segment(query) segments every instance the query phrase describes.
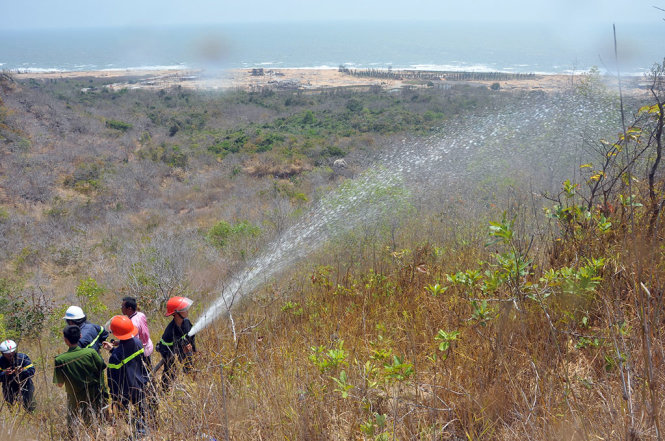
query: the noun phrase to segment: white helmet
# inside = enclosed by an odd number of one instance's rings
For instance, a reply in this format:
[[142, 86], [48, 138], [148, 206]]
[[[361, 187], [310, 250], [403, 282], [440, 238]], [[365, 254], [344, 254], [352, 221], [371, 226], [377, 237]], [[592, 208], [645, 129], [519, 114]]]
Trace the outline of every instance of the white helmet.
[[14, 341], [10, 340], [6, 340], [1, 343], [0, 344], [0, 352], [5, 353], [10, 353], [15, 351], [17, 347], [17, 345]]
[[63, 319], [68, 320], [76, 320], [83, 319], [86, 317], [83, 311], [80, 307], [76, 306], [70, 306], [66, 311], [66, 313]]

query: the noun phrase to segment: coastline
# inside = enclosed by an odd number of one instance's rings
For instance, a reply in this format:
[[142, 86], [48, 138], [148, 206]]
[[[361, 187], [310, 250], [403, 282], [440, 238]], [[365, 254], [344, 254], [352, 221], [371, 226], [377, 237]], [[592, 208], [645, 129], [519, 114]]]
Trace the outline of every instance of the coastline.
[[[256, 91], [265, 89], [286, 90], [311, 90], [346, 87], [378, 87], [389, 90], [407, 87], [438, 87], [445, 88], [462, 84], [485, 87], [489, 87], [499, 85], [499, 90], [556, 92], [575, 86], [584, 78], [585, 74], [524, 74], [522, 78], [510, 77], [494, 80], [488, 79], [477, 79], [449, 80], [445, 78], [429, 81], [399, 78], [399, 73], [412, 71], [392, 71], [394, 78], [382, 78], [367, 76], [357, 76], [334, 69], [270, 68], [272, 69], [235, 69], [213, 72], [200, 70], [174, 69], [139, 70], [133, 69], [119, 70], [37, 72], [9, 72], [16, 80], [77, 80], [88, 78], [112, 81], [105, 86], [112, 90], [129, 89], [166, 89], [177, 86], [197, 90], [235, 90]], [[639, 93], [645, 91], [640, 85], [642, 77], [624, 77], [623, 84], [625, 93]], [[602, 77], [611, 86], [616, 86], [616, 77]], [[422, 74], [431, 74], [439, 72], [422, 70]]]

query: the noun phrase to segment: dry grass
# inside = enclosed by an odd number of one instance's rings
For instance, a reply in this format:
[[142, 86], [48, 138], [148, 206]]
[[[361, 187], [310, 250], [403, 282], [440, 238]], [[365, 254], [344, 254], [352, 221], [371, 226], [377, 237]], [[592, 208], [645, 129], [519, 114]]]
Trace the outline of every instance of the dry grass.
[[[516, 295], [508, 284], [492, 295], [494, 312], [484, 323], [475, 319], [468, 289], [448, 283], [444, 275], [479, 267], [479, 261], [491, 262], [496, 248], [477, 246], [485, 226], [468, 221], [456, 234], [416, 227], [429, 219], [414, 220], [398, 239], [399, 249], [370, 246], [371, 241], [347, 238], [313, 256], [308, 265], [243, 301], [234, 314], [236, 341], [229, 320], [221, 320], [200, 333], [195, 375], [182, 375], [174, 390], [160, 397], [159, 411], [149, 439], [164, 440], [227, 438], [235, 440], [278, 439], [447, 439], [538, 440], [573, 439], [656, 439], [653, 402], [662, 415], [663, 330], [661, 273], [665, 267], [662, 232], [648, 237], [637, 215], [635, 234], [617, 215], [612, 234], [600, 236], [594, 229], [581, 229], [573, 239], [555, 248], [556, 237], [538, 247], [551, 250], [533, 263], [524, 283], [538, 283], [538, 277], [550, 268], [579, 267], [585, 257], [606, 257], [601, 283], [593, 293], [583, 295], [557, 294], [542, 303]], [[22, 348], [38, 361], [37, 392], [40, 408], [33, 416], [3, 408], [2, 431], [22, 439], [66, 439], [64, 393], [50, 384], [52, 357], [63, 348], [51, 347], [41, 356], [36, 347]], [[87, 439], [114, 439], [127, 428], [120, 422], [93, 429]], [[313, 348], [321, 346], [323, 352], [344, 349], [338, 365], [323, 367], [324, 354], [312, 362]], [[459, 331], [459, 337], [446, 352], [438, 350], [437, 331]], [[436, 297], [426, 288], [438, 282], [450, 288]], [[643, 281], [650, 291], [650, 298], [635, 290], [635, 281]], [[458, 237], [440, 244], [427, 241], [428, 237]], [[622, 379], [631, 375], [630, 394], [623, 393]], [[153, 338], [157, 336], [164, 322], [152, 322]], [[396, 356], [407, 365], [391, 372]], [[341, 390], [342, 370], [346, 374], [347, 396]], [[645, 314], [649, 334], [642, 331], [641, 314]], [[652, 364], [654, 382], [648, 382], [648, 364]], [[643, 349], [646, 335], [650, 336], [650, 351]], [[369, 427], [379, 417], [385, 424]]]
[[297, 159], [292, 162], [287, 163], [279, 162], [269, 159], [252, 158], [244, 164], [243, 171], [249, 175], [255, 177], [273, 176], [279, 178], [287, 178], [312, 169], [311, 165], [305, 163], [301, 160]]

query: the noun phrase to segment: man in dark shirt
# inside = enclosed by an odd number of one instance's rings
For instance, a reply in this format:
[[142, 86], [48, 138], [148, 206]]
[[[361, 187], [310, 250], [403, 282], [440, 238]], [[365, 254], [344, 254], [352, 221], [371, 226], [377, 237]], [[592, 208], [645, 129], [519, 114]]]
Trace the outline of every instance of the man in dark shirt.
[[92, 347], [95, 351], [99, 352], [103, 342], [105, 341], [108, 336], [108, 331], [105, 330], [103, 326], [91, 323], [88, 321], [86, 316], [81, 308], [77, 306], [70, 306], [67, 310], [64, 318], [68, 325], [75, 325], [79, 327], [81, 331], [81, 336], [79, 340], [78, 345], [83, 348]]
[[102, 413], [108, 394], [103, 374], [106, 364], [96, 350], [92, 348], [81, 348], [78, 344], [81, 334], [80, 328], [75, 325], [69, 325], [63, 329], [64, 342], [69, 347], [68, 351], [56, 357], [53, 380], [59, 387], [65, 386], [68, 399], [68, 422], [70, 428], [78, 420], [87, 425], [101, 419]]
[[0, 351], [2, 355], [0, 358], [0, 381], [3, 387], [3, 395], [5, 399], [10, 405], [15, 403], [20, 393], [22, 399], [22, 403], [25, 409], [30, 412], [34, 411], [36, 407], [36, 403], [34, 399], [34, 385], [32, 379], [35, 373], [35, 368], [29, 357], [25, 354], [16, 352], [17, 346], [13, 340], [5, 340], [0, 345]]
[[119, 345], [112, 350], [108, 364], [108, 382], [111, 398], [121, 412], [129, 417], [130, 424], [134, 426], [138, 434], [145, 435], [145, 390], [148, 380], [148, 372], [144, 360], [144, 348], [137, 336], [138, 330], [129, 317], [122, 315], [112, 317], [110, 324], [111, 331], [119, 340]]
[[162, 379], [162, 389], [167, 390], [174, 379], [175, 375], [175, 361], [176, 357], [183, 363], [185, 372], [190, 371], [193, 353], [196, 352], [195, 340], [195, 336], [188, 336], [188, 332], [192, 329], [192, 325], [188, 318], [188, 311], [193, 302], [191, 299], [184, 297], [174, 297], [168, 300], [166, 316], [173, 316], [173, 320], [168, 324], [157, 347], [163, 358], [164, 364]]

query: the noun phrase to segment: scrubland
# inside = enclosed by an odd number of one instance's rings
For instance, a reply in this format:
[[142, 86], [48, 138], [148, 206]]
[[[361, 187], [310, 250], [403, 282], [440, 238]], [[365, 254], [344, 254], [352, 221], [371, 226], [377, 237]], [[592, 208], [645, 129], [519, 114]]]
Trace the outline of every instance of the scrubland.
[[[472, 151], [449, 151], [451, 179], [435, 168], [424, 176], [409, 176], [412, 198], [388, 215], [371, 218], [326, 237], [311, 255], [236, 302], [233, 310], [200, 332], [195, 375], [183, 376], [175, 389], [161, 397], [150, 439], [336, 439], [397, 440], [520, 439], [660, 439], [663, 389], [663, 208], [665, 193], [662, 165], [662, 65], [644, 95], [623, 100], [625, 129], [617, 96], [594, 76], [558, 94], [584, 104], [551, 125], [543, 124], [525, 141], [512, 126], [501, 127], [506, 143], [479, 142]], [[342, 185], [360, 175], [387, 151], [400, 153], [400, 146], [443, 137], [460, 121], [478, 121], [479, 132], [505, 121], [491, 115], [542, 111], [554, 97], [543, 93], [514, 93], [477, 88], [350, 91], [197, 93], [175, 88], [161, 91], [108, 91], [99, 79], [17, 82], [5, 76], [0, 85], [0, 244], [0, 330], [35, 360], [38, 409], [32, 416], [3, 405], [0, 431], [19, 439], [59, 439], [66, 438], [64, 393], [51, 384], [52, 357], [65, 350], [59, 335], [63, 308], [78, 302], [98, 324], [119, 312], [120, 297], [134, 294], [149, 317], [153, 340], [157, 341], [166, 322], [159, 312], [169, 295], [188, 295], [196, 300], [192, 321], [214, 300], [230, 275], [249, 265], [262, 249]], [[116, 415], [113, 421], [92, 428], [78, 439], [116, 439], [128, 430]], [[586, 112], [598, 112], [597, 124], [577, 130]]]

